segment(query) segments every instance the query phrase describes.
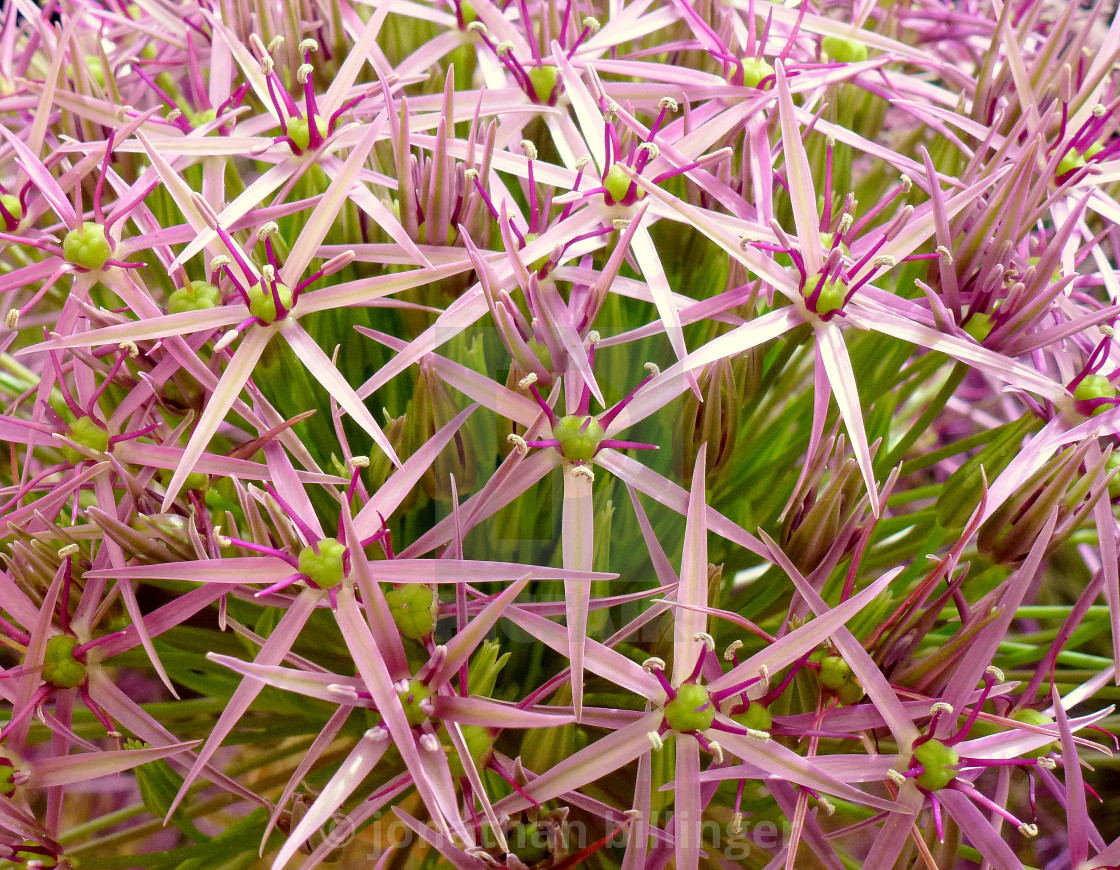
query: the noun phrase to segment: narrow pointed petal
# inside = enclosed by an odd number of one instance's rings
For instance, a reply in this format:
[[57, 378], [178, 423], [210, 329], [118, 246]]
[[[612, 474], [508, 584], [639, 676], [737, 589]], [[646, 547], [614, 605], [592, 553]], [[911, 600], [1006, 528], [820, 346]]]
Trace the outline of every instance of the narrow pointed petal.
[[822, 247], [820, 233], [820, 219], [817, 209], [817, 199], [812, 177], [784, 67], [780, 60], [774, 63], [776, 82], [777, 104], [782, 134], [781, 139], [785, 156], [784, 167], [786, 172], [797, 235], [806, 270], [810, 276], [818, 274], [823, 264]]
[[708, 604], [708, 565], [705, 487], [707, 443], [701, 446], [695, 462], [688, 502], [680, 578], [676, 600], [690, 607], [678, 611], [674, 620], [673, 685], [680, 685], [689, 675], [694, 668], [702, 646], [696, 635], [707, 630], [707, 617], [703, 610]]
[[[591, 571], [594, 546], [594, 509], [592, 501], [592, 482], [585, 476], [566, 472], [564, 476], [564, 497], [562, 521], [562, 547], [564, 567], [570, 570]], [[583, 698], [584, 653], [586, 638], [588, 607], [590, 596], [590, 580], [572, 579], [565, 582], [565, 594], [569, 647], [568, 653], [571, 664], [573, 700], [578, 720], [582, 710]]]
[[699, 782], [700, 770], [699, 742], [692, 736], [678, 733], [675, 737], [676, 761], [676, 786], [674, 790], [674, 812], [673, 819], [676, 838], [675, 856], [677, 870], [698, 870], [700, 856], [702, 811], [701, 790], [695, 784]]

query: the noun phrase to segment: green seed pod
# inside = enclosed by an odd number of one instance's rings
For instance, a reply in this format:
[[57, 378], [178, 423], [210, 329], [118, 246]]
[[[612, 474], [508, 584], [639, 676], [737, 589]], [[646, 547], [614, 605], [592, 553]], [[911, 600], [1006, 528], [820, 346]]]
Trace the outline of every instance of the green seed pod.
[[393, 619], [398, 629], [404, 637], [419, 640], [429, 636], [435, 628], [438, 609], [438, 601], [431, 587], [423, 584], [403, 584], [385, 593], [386, 600], [392, 613]]
[[929, 791], [938, 791], [948, 785], [957, 775], [955, 768], [959, 761], [959, 754], [955, 749], [934, 738], [914, 748], [913, 754], [924, 770], [916, 779], [917, 784]]
[[551, 845], [548, 831], [540, 826], [535, 822], [515, 823], [506, 833], [506, 838], [512, 855], [516, 856], [522, 864], [528, 867], [533, 867], [544, 862], [552, 857]]
[[739, 61], [731, 67], [728, 76], [729, 84], [740, 85], [752, 88], [758, 88], [760, 83], [765, 79], [775, 74], [772, 66], [762, 58], [748, 57]]
[[319, 587], [325, 589], [333, 587], [341, 583], [345, 576], [343, 561], [346, 546], [333, 538], [324, 538], [317, 543], [318, 553], [311, 547], [303, 548], [298, 558], [298, 569]]
[[[103, 453], [108, 450], [110, 437], [108, 431], [99, 425], [91, 418], [87, 416], [79, 417], [72, 425], [67, 437], [97, 453]], [[88, 458], [73, 447], [63, 447], [63, 454], [67, 461], [76, 464]]]
[[[266, 324], [271, 324], [276, 320], [279, 314], [271, 286], [266, 290], [262, 282], [256, 282], [248, 291], [250, 313]], [[293, 295], [291, 289], [286, 285], [276, 282], [275, 287], [277, 296], [285, 309], [290, 310], [293, 304]]]
[[859, 703], [865, 695], [865, 691], [859, 681], [853, 673], [837, 690], [837, 695], [839, 700], [842, 705], [851, 706]]
[[69, 635], [61, 634], [48, 639], [44, 654], [44, 667], [42, 673], [44, 681], [58, 688], [74, 688], [82, 684], [86, 678], [86, 665], [74, 658], [73, 651], [79, 644], [78, 638]]
[[842, 63], [853, 63], [866, 61], [868, 57], [868, 48], [863, 44], [844, 37], [834, 36], [825, 36], [821, 43], [824, 54], [830, 59]]
[[982, 483], [981, 466], [989, 483], [995, 479], [1017, 455], [1025, 437], [1038, 428], [1038, 420], [1032, 415], [1027, 415], [1018, 420], [1007, 423], [994, 430], [994, 437], [978, 452], [963, 463], [946, 481], [936, 504], [936, 515], [938, 523], [947, 528], [960, 528], [965, 524], [980, 500]]
[[599, 443], [605, 438], [605, 431], [594, 417], [570, 415], [559, 419], [552, 431], [553, 438], [560, 442], [560, 450], [565, 459], [571, 462], [589, 462], [598, 450]]
[[[1088, 401], [1105, 398], [1115, 398], [1117, 394], [1117, 389], [1106, 376], [1095, 374], [1090, 374], [1085, 376], [1072, 393], [1076, 401]], [[1091, 416], [1096, 416], [1111, 409], [1111, 405], [1105, 404], [1092, 409]]]
[[530, 82], [532, 86], [536, 102], [543, 105], [549, 105], [551, 96], [557, 86], [559, 72], [557, 66], [545, 65], [531, 68], [527, 71]]
[[666, 704], [664, 710], [665, 722], [673, 731], [682, 732], [703, 731], [711, 726], [716, 714], [716, 709], [710, 698], [709, 692], [705, 687], [695, 683], [685, 683], [678, 688], [676, 696]]
[[205, 281], [192, 281], [186, 286], [176, 290], [170, 296], [167, 303], [168, 313], [172, 314], [213, 308], [221, 304], [222, 294], [216, 286]]
[[64, 237], [62, 246], [64, 259], [73, 265], [93, 271], [101, 270], [112, 255], [112, 246], [106, 235], [104, 227], [98, 223], [87, 222], [79, 229], [70, 230]]

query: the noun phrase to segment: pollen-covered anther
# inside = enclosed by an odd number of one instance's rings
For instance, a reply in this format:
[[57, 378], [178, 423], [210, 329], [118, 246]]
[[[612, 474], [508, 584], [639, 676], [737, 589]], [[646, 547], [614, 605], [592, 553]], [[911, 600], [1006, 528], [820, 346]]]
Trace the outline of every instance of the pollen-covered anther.
[[613, 228], [620, 231], [624, 231], [630, 224], [632, 220], [628, 218], [616, 218], [611, 221]]
[[696, 632], [693, 637], [694, 641], [702, 642], [708, 651], [714, 651], [715, 647], [715, 640], [708, 632]]
[[647, 732], [647, 737], [654, 751], [660, 751], [663, 747], [664, 743], [660, 735], [656, 731]]
[[536, 160], [538, 155], [537, 149], [534, 143], [526, 138], [520, 141], [520, 145], [528, 160]]
[[506, 40], [498, 43], [495, 47], [495, 51], [499, 56], [503, 56], [512, 52], [515, 46], [511, 41]]
[[577, 172], [583, 170], [587, 165], [591, 163], [591, 157], [588, 155], [586, 155], [576, 160], [575, 164], [575, 168]]
[[236, 329], [230, 329], [214, 344], [214, 351], [219, 352], [223, 350], [227, 347], [232, 344], [234, 340], [238, 337], [239, 333]]
[[839, 222], [837, 231], [840, 236], [842, 236], [848, 232], [854, 222], [853, 216], [846, 211], [842, 216]]
[[425, 733], [420, 737], [419, 742], [421, 748], [429, 752], [436, 753], [440, 748], [440, 744], [436, 736], [430, 733]]
[[267, 46], [268, 53], [271, 54], [279, 51], [283, 46], [286, 40], [282, 34], [276, 34], [270, 41]]
[[261, 267], [261, 271], [263, 279], [268, 282], [271, 283], [275, 282], [276, 278], [274, 267], [270, 264], [266, 264]]
[[399, 681], [393, 685], [393, 689], [398, 695], [405, 694], [409, 691], [410, 681], [406, 678]]
[[523, 456], [527, 455], [529, 448], [525, 439], [513, 433], [512, 433], [507, 436], [507, 442], [513, 445], [514, 448], [519, 455]]
[[655, 377], [661, 374], [661, 370], [655, 363], [651, 362], [646, 362], [643, 367], [651, 376]]
[[519, 380], [518, 384], [521, 389], [527, 389], [538, 381], [538, 377], [536, 373], [531, 372]]
[[418, 706], [420, 710], [430, 717], [434, 717], [435, 713], [435, 709], [434, 705], [430, 699], [425, 699], [419, 702]]
[[936, 247], [936, 253], [945, 261], [947, 265], [952, 265], [954, 261], [953, 256], [947, 247], [940, 245]]
[[711, 740], [707, 742], [709, 750], [718, 763], [722, 763], [724, 759], [724, 754], [721, 746], [717, 741]]
[[583, 25], [594, 34], [599, 31], [601, 27], [601, 23], [597, 18], [590, 16], [586, 16], [583, 20]]
[[1092, 109], [1092, 113], [1095, 118], [1100, 118], [1104, 116], [1107, 112], [1107, 107], [1102, 104], [1097, 103]]
[[17, 327], [20, 315], [18, 309], [13, 309], [9, 310], [5, 318], [5, 327], [13, 330]]
[[1037, 766], [1047, 770], [1054, 770], [1057, 766], [1057, 762], [1052, 758], [1048, 756], [1042, 756], [1036, 759]]
[[353, 456], [348, 461], [348, 465], [352, 468], [367, 468], [370, 464], [370, 458], [367, 456], [361, 455], [363, 456]]
[[57, 551], [57, 555], [61, 558], [64, 558], [76, 555], [80, 552], [80, 546], [76, 543], [71, 543], [61, 548]]
[[385, 728], [379, 725], [370, 728], [365, 732], [364, 736], [368, 739], [379, 742], [382, 742], [390, 738], [390, 732]]
[[119, 349], [126, 351], [130, 358], [136, 358], [139, 354], [138, 346], [132, 341], [126, 340], [119, 343]]
[[488, 34], [488, 29], [484, 23], [476, 20], [469, 23], [466, 28], [468, 31], [475, 32], [485, 35]]
[[756, 741], [765, 743], [771, 739], [771, 734], [767, 731], [751, 728], [747, 728], [746, 731], [748, 737]]
[[596, 330], [591, 330], [587, 336], [587, 340], [589, 345], [596, 345], [601, 341], [601, 337], [600, 333]]
[[679, 102], [672, 97], [666, 96], [659, 101], [659, 108], [665, 109], [671, 112], [676, 112], [679, 108]]
[[181, 109], [177, 107], [175, 107], [164, 116], [165, 120], [170, 121], [175, 121], [182, 117], [183, 113]]
[[300, 54], [315, 53], [319, 52], [319, 45], [317, 41], [311, 38], [306, 38], [300, 42], [298, 47]]
[[637, 152], [646, 152], [649, 160], [656, 160], [660, 155], [660, 149], [654, 142], [645, 142], [637, 147]]
[[834, 804], [824, 796], [818, 796], [818, 802], [827, 815], [831, 816], [835, 814], [836, 808]]
[[577, 465], [572, 467], [571, 472], [570, 471], [572, 477], [583, 477], [589, 482], [594, 482], [595, 477], [591, 468], [585, 465]]
[[228, 548], [232, 546], [232, 541], [229, 537], [221, 535], [216, 535], [215, 539], [219, 547], [224, 549]]
[[261, 60], [260, 66], [262, 74], [267, 77], [271, 75], [274, 69], [275, 64], [271, 57], [266, 57]]
[[357, 693], [353, 686], [341, 684], [328, 684], [326, 688], [328, 692], [350, 698], [357, 698]]
[[475, 168], [469, 168], [464, 171], [464, 180], [469, 183], [475, 180], [479, 176], [479, 171]]
[[893, 769], [888, 769], [886, 773], [887, 777], [894, 783], [900, 787], [905, 784], [906, 778], [903, 773]]
[[1025, 823], [1018, 826], [1018, 831], [1024, 836], [1030, 838], [1036, 837], [1039, 832], [1038, 826], [1034, 824]]
[[951, 715], [954, 713], [954, 709], [952, 705], [945, 702], [938, 701], [931, 705], [930, 711], [931, 715], [935, 715], [938, 713], [943, 713], [947, 715]]
[[764, 664], [760, 664], [758, 669], [761, 683], [764, 688], [769, 687], [770, 681], [770, 672], [768, 666]]
[[666, 663], [661, 657], [651, 657], [642, 662], [642, 668], [647, 672], [651, 672], [654, 670], [664, 671], [666, 667]]
[[742, 823], [743, 821], [743, 813], [739, 812], [734, 812], [732, 818], [730, 828], [731, 832], [736, 835], [741, 834], [743, 829]]
[[267, 221], [258, 227], [255, 233], [256, 237], [259, 241], [262, 241], [268, 237], [279, 232], [279, 228], [277, 223], [273, 221]]
[[1001, 683], [1005, 681], [1005, 676], [1003, 671], [992, 664], [985, 669], [985, 674], [992, 676], [996, 682]]
[[232, 259], [226, 255], [217, 255], [210, 260], [209, 267], [212, 272], [217, 271], [222, 268], [232, 264]]
[[894, 257], [886, 255], [875, 257], [872, 261], [872, 266], [879, 267], [893, 267], [898, 262]]
[[912, 188], [913, 183], [911, 178], [906, 174], [902, 174], [900, 178], [900, 183], [904, 193], [909, 193]]
[[1114, 329], [1107, 325], [1102, 325], [1098, 328], [1102, 334], [1109, 338], [1114, 338], [1116, 333]]
[[617, 118], [617, 114], [620, 108], [618, 104], [612, 101], [606, 105], [603, 111], [604, 118], [609, 122], [613, 122]]
[[309, 63], [304, 63], [298, 67], [296, 76], [297, 80], [300, 84], [307, 84], [314, 71], [313, 65]]
[[727, 661], [731, 661], [733, 660], [738, 649], [742, 648], [744, 644], [743, 644], [742, 640], [737, 639], [728, 645], [723, 654], [723, 658]]

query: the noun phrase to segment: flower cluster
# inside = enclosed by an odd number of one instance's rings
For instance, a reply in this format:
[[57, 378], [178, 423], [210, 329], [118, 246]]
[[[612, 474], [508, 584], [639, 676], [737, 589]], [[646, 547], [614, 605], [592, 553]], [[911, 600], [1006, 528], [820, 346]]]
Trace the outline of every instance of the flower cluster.
[[1044, 0], [784, 3], [767, 0], [335, 0], [314, 4], [277, 0], [0, 0], [0, 867], [451, 867], [484, 870], [915, 867], [1079, 870], [1120, 865], [1119, 794], [1109, 777], [1120, 661], [1120, 23], [1110, 2], [1055, 4]]

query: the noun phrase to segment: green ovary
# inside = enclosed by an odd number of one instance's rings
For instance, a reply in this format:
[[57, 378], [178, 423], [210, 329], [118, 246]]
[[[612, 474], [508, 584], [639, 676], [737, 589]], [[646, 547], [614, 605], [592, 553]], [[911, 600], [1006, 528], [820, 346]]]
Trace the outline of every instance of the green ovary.
[[319, 587], [325, 589], [338, 585], [345, 577], [343, 559], [346, 549], [345, 545], [333, 538], [324, 538], [317, 543], [318, 553], [311, 547], [303, 548], [298, 559], [298, 570], [309, 578]]
[[983, 312], [977, 312], [971, 316], [963, 327], [965, 332], [977, 342], [982, 343], [991, 332], [994, 326], [991, 316]]
[[[476, 766], [480, 769], [485, 766], [491, 757], [494, 739], [487, 728], [483, 726], [465, 724], [459, 726], [469, 754]], [[449, 766], [452, 776], [457, 779], [466, 775], [459, 754], [450, 743], [450, 739], [446, 733], [446, 726], [441, 726], [440, 732], [441, 743], [445, 746]]]
[[773, 723], [773, 716], [768, 708], [759, 703], [753, 703], [744, 711], [733, 715], [732, 719], [738, 724], [746, 728], [758, 731], [769, 731]]
[[[97, 453], [108, 451], [110, 434], [87, 415], [75, 421], [71, 427], [67, 437]], [[72, 447], [65, 447], [63, 451], [64, 457], [69, 461], [74, 464], [86, 459], [84, 455]]]
[[852, 63], [865, 61], [868, 57], [868, 51], [866, 46], [853, 40], [842, 37], [828, 36], [822, 40], [822, 48], [827, 56], [833, 60], [843, 63]]
[[686, 683], [678, 688], [676, 696], [666, 704], [664, 710], [665, 722], [673, 730], [679, 732], [702, 731], [710, 727], [715, 718], [716, 710], [705, 687], [695, 683]]
[[815, 313], [821, 317], [842, 308], [846, 300], [847, 288], [843, 282], [834, 278], [829, 278], [821, 287], [823, 276], [818, 274], [807, 281], [802, 291], [803, 297], [808, 301], [820, 286], [821, 290], [815, 302]]
[[558, 79], [558, 69], [554, 66], [547, 65], [532, 68], [527, 72], [537, 103], [548, 104], [551, 95], [556, 86]]
[[112, 255], [112, 247], [106, 235], [104, 227], [99, 224], [87, 222], [80, 229], [70, 230], [63, 239], [63, 257], [73, 265], [93, 271], [101, 270]]
[[[1044, 727], [1053, 726], [1055, 723], [1053, 719], [1040, 711], [1029, 708], [1022, 708], [1014, 711], [1010, 716], [1012, 720], [1026, 724]], [[1049, 754], [1049, 746], [1044, 746], [1022, 753], [1023, 757], [1036, 759]]]
[[[270, 324], [276, 321], [278, 317], [276, 302], [271, 289], [266, 290], [259, 281], [249, 289], [249, 311], [263, 323]], [[285, 310], [290, 310], [293, 304], [293, 295], [291, 290], [288, 286], [281, 283], [275, 283], [276, 294]]]
[[[1117, 389], [1104, 375], [1091, 374], [1084, 377], [1074, 391], [1074, 399], [1078, 401], [1089, 401], [1097, 399], [1109, 399], [1117, 397]], [[1095, 408], [1092, 412], [1093, 417], [1111, 409], [1111, 405], [1105, 404]]]
[[605, 436], [605, 431], [594, 417], [570, 415], [559, 420], [553, 428], [553, 436], [560, 444], [559, 448], [564, 458], [572, 462], [586, 462], [591, 460], [597, 451], [599, 444]]
[[938, 791], [947, 786], [957, 775], [955, 768], [959, 761], [959, 754], [955, 749], [934, 738], [915, 748], [913, 752], [914, 757], [921, 765], [924, 771], [915, 779], [918, 785], [930, 791]]
[[[296, 118], [287, 123], [287, 134], [297, 149], [301, 152], [306, 151], [310, 145], [310, 125], [306, 118]], [[327, 125], [322, 118], [317, 116], [315, 120], [317, 129], [321, 137], [326, 137], [328, 130]]]
[[433, 693], [425, 684], [418, 680], [410, 680], [406, 691], [397, 693], [404, 710], [406, 719], [411, 726], [416, 727], [422, 724], [428, 718], [426, 713], [421, 708], [421, 704], [431, 698]]
[[741, 69], [743, 77], [743, 86], [757, 88], [764, 79], [774, 74], [773, 67], [761, 58], [748, 57], [739, 62], [738, 66], [732, 68], [732, 76]]
[[0, 203], [11, 218], [12, 222], [11, 226], [17, 225], [24, 215], [22, 204], [17, 196], [10, 194], [2, 194], [0, 197]]
[[[630, 189], [631, 180], [626, 174], [619, 163], [614, 163], [607, 172], [603, 179], [603, 184], [612, 203], [622, 203]], [[637, 194], [639, 199], [646, 195], [639, 189]]]
[[216, 286], [204, 280], [192, 281], [186, 286], [173, 292], [169, 298], [167, 305], [169, 313], [173, 314], [217, 307], [221, 302], [221, 293]]
[[850, 677], [852, 673], [851, 668], [844, 659], [838, 656], [827, 656], [821, 662], [819, 677], [821, 684], [834, 691], [839, 690]]
[[438, 602], [431, 588], [424, 584], [406, 584], [390, 590], [385, 596], [395, 624], [402, 635], [415, 640], [419, 640], [430, 635], [435, 628], [438, 606]]
[[73, 650], [79, 645], [78, 638], [68, 635], [56, 635], [47, 641], [44, 656], [43, 680], [57, 688], [73, 688], [82, 684], [86, 677], [86, 666], [73, 657]]

